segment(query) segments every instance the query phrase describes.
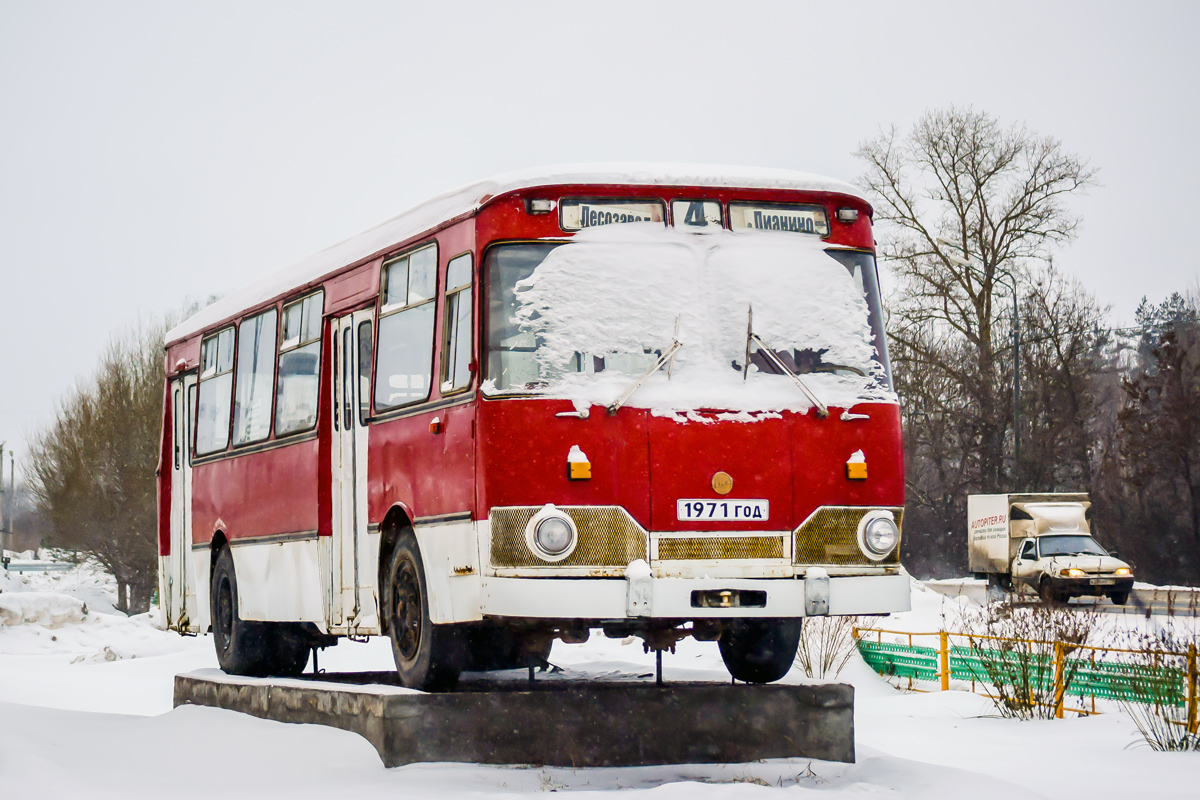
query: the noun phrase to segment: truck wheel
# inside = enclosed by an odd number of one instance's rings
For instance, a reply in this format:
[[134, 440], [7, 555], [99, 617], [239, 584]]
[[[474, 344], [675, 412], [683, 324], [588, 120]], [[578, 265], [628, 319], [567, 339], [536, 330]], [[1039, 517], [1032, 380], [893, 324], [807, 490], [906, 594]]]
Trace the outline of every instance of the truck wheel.
[[1110, 594], [1109, 597], [1114, 604], [1123, 606], [1129, 601], [1130, 591], [1115, 591]]
[[429, 612], [428, 587], [416, 538], [411, 532], [405, 532], [396, 543], [385, 581], [385, 605], [393, 654], [400, 680], [404, 686], [425, 691], [448, 691], [454, 688], [465, 663], [466, 649], [463, 635], [458, 626], [431, 624]]
[[719, 649], [723, 660], [732, 677], [747, 683], [768, 683], [782, 678], [790, 669], [794, 661], [798, 647], [802, 622], [800, 618], [789, 619], [746, 619], [732, 620], [727, 624], [718, 641]]
[[1043, 576], [1039, 583], [1039, 589], [1038, 593], [1043, 604], [1050, 605], [1065, 601], [1063, 597], [1053, 589], [1050, 578]]

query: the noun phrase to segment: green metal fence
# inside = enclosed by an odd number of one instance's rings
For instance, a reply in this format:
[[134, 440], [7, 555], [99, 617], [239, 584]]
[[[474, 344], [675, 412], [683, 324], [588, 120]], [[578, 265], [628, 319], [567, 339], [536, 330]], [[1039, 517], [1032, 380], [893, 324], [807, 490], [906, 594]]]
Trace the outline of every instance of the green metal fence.
[[[1056, 716], [1062, 716], [1064, 698], [1095, 698], [1187, 708], [1187, 727], [1195, 733], [1197, 722], [1197, 660], [1195, 647], [1184, 653], [1162, 653], [1163, 660], [1184, 660], [1186, 668], [1166, 664], [1148, 666], [1105, 656], [1135, 651], [1049, 642], [1037, 642], [944, 632], [923, 633], [855, 628], [854, 637], [859, 651], [868, 665], [881, 675], [914, 681], [939, 682], [944, 691], [952, 680], [995, 686], [999, 681], [1009, 686], [1021, 686], [1056, 697]], [[1053, 646], [1054, 656], [1044, 653], [987, 646], [989, 641]], [[913, 637], [938, 637], [938, 648], [913, 644]], [[882, 641], [884, 634], [908, 638], [908, 643]], [[950, 638], [967, 638], [973, 646], [950, 645]], [[1089, 656], [1068, 655], [1087, 651]]]

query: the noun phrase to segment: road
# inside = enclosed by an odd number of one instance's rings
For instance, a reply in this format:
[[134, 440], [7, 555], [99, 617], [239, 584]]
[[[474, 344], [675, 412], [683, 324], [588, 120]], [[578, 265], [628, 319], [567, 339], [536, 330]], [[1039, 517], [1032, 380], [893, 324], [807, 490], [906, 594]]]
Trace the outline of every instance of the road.
[[[1114, 614], [1200, 616], [1200, 589], [1185, 587], [1160, 588], [1150, 589], [1134, 589], [1127, 604], [1123, 606], [1116, 606], [1106, 598], [1077, 598], [1071, 601], [1072, 605], [1094, 605], [1102, 613]], [[932, 580], [923, 582], [926, 587], [948, 597], [964, 596], [982, 605], [986, 597], [986, 582], [981, 580], [960, 579], [947, 581]]]

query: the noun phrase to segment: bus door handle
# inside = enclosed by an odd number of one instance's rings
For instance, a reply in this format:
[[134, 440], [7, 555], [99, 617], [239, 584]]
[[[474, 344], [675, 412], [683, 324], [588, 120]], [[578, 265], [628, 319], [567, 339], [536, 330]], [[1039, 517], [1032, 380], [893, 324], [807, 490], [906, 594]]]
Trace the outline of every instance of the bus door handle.
[[861, 419], [869, 419], [869, 415], [865, 414], [851, 413], [845, 409], [839, 417], [841, 421], [846, 422]]
[[566, 417], [584, 419], [588, 419], [590, 415], [590, 409], [583, 409], [585, 410], [567, 411], [559, 412], [554, 415], [557, 417]]

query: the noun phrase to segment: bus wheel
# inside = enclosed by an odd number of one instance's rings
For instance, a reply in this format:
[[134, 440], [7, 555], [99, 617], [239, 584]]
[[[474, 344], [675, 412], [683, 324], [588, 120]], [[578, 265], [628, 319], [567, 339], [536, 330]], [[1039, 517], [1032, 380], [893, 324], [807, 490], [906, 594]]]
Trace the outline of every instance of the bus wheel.
[[211, 593], [214, 642], [220, 667], [228, 674], [255, 676], [275, 675], [292, 677], [301, 674], [307, 662], [311, 646], [308, 639], [293, 624], [241, 620], [238, 608], [237, 578], [231, 553], [228, 547], [221, 550], [214, 568]]
[[245, 621], [239, 617], [237, 582], [233, 560], [229, 548], [225, 546], [219, 553], [213, 572], [211, 591], [211, 613], [214, 642], [219, 665], [224, 672], [235, 675], [260, 676], [267, 674], [267, 664], [263, 624]]
[[264, 644], [264, 670], [267, 675], [294, 677], [301, 675], [307, 663], [312, 649], [310, 639], [293, 623], [276, 623], [254, 623], [262, 628], [262, 636]]
[[749, 683], [768, 683], [782, 678], [792, 666], [798, 648], [802, 619], [741, 619], [728, 622], [718, 642], [720, 653], [727, 668], [733, 678]]
[[465, 661], [465, 647], [461, 631], [454, 625], [435, 625], [430, 622], [427, 583], [415, 535], [405, 532], [396, 543], [385, 581], [386, 612], [393, 654], [400, 680], [404, 686], [425, 691], [447, 691], [454, 688]]
[[491, 623], [470, 627], [466, 636], [466, 652], [465, 669], [469, 671], [484, 671], [520, 669], [530, 666], [543, 666], [548, 660], [553, 642], [551, 637], [521, 636], [503, 626]]

